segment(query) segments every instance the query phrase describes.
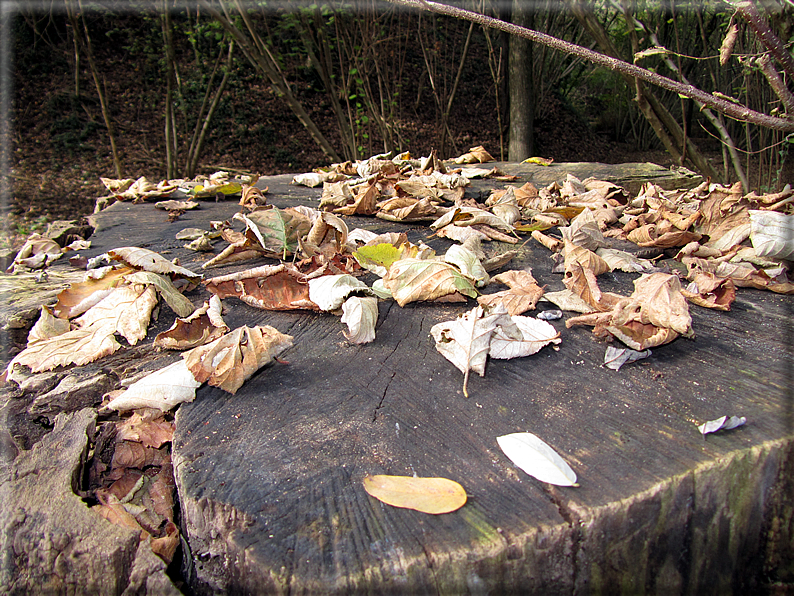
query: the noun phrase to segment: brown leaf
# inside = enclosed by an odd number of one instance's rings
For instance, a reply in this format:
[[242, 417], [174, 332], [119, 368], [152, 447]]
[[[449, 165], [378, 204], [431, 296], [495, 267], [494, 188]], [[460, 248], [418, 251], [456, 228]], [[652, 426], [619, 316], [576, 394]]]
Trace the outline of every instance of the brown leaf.
[[610, 311], [615, 305], [620, 300], [625, 297], [612, 293], [602, 293], [599, 287], [595, 276], [591, 270], [583, 268], [578, 262], [572, 262], [566, 271], [563, 282], [570, 291], [581, 298], [586, 303], [596, 310], [601, 312]]
[[234, 394], [244, 382], [260, 368], [272, 361], [275, 356], [292, 346], [292, 337], [281, 333], [269, 326], [259, 326], [251, 328], [243, 326], [209, 344], [195, 348], [183, 354], [186, 363], [197, 382], [207, 382], [228, 392]]
[[479, 163], [484, 163], [496, 160], [485, 150], [483, 146], [478, 146], [473, 148], [470, 148], [468, 152], [453, 160], [456, 164]]
[[176, 349], [181, 350], [193, 348], [213, 341], [229, 331], [221, 316], [221, 307], [220, 298], [215, 295], [207, 302], [187, 318], [177, 318], [171, 328], [166, 331], [160, 333], [155, 337], [154, 344], [165, 349]]
[[332, 209], [335, 214], [342, 215], [373, 215], [377, 212], [376, 202], [379, 195], [379, 190], [376, 182], [373, 182], [368, 185], [360, 189], [354, 199], [346, 205]]
[[293, 310], [297, 309], [320, 310], [309, 298], [309, 288], [306, 276], [291, 265], [282, 264], [280, 265], [269, 265], [223, 276], [212, 278], [204, 281], [206, 288], [220, 298], [235, 297], [253, 307], [271, 310]]
[[694, 275], [689, 285], [681, 290], [682, 294], [693, 303], [703, 307], [725, 311], [729, 311], [736, 294], [736, 287], [732, 280], [718, 277], [712, 273], [699, 272]]
[[443, 478], [421, 478], [402, 476], [375, 475], [364, 477], [363, 482], [364, 488], [368, 494], [385, 503], [396, 507], [407, 508], [430, 514], [440, 514], [452, 512], [460, 508], [466, 503], [467, 497], [465, 490], [459, 483]]
[[390, 267], [387, 274], [383, 279], [384, 286], [392, 292], [394, 298], [401, 307], [410, 302], [432, 300], [452, 293], [460, 292], [475, 298], [476, 292], [472, 282], [461, 274], [455, 266], [436, 260], [408, 258], [395, 261]]
[[[118, 431], [117, 440], [136, 442], [140, 443], [147, 447], [158, 449], [164, 444], [171, 441], [174, 433], [174, 423], [166, 421], [162, 412], [155, 410], [140, 410], [133, 412], [131, 417], [124, 420], [117, 424]], [[142, 416], [141, 411], [146, 412]]]
[[164, 446], [160, 448], [149, 447], [137, 441], [128, 441], [124, 440], [117, 443], [113, 456], [111, 464], [111, 470], [122, 470], [128, 468], [136, 468], [141, 470], [148, 466], [161, 466], [170, 462], [170, 451], [168, 446]]
[[180, 542], [179, 532], [178, 528], [173, 522], [169, 522], [165, 528], [165, 536], [158, 538], [150, 537], [149, 540], [152, 551], [167, 563], [171, 563], [176, 550]]
[[519, 315], [530, 310], [534, 310], [538, 301], [543, 295], [543, 289], [537, 283], [530, 271], [523, 270], [511, 270], [496, 276], [492, 279], [506, 285], [511, 289], [478, 297], [478, 303], [482, 306], [493, 308], [500, 304], [504, 305], [509, 315]]
[[566, 241], [565, 244], [565, 270], [567, 271], [572, 263], [576, 262], [584, 268], [590, 271], [596, 276], [609, 272], [611, 269], [604, 259], [600, 257], [594, 252]]
[[58, 295], [58, 302], [53, 309], [54, 315], [66, 319], [70, 319], [82, 314], [112, 292], [113, 288], [123, 283], [124, 276], [133, 272], [132, 267], [117, 267], [109, 270], [99, 279], [89, 276], [82, 282], [74, 283]]

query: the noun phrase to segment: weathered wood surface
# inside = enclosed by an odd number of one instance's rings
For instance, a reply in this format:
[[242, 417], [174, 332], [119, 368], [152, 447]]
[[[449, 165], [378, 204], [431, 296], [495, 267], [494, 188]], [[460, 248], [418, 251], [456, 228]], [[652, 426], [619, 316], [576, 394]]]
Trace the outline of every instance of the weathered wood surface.
[[[262, 312], [231, 298], [225, 301], [229, 326], [269, 324], [294, 337], [294, 347], [280, 357], [289, 362], [262, 369], [233, 396], [214, 388], [201, 387], [194, 402], [179, 407], [173, 455], [184, 529], [189, 545], [188, 578], [196, 593], [616, 593], [738, 593], [773, 581], [794, 581], [792, 490], [794, 415], [791, 398], [791, 298], [742, 288], [731, 312], [719, 313], [691, 306], [696, 340], [679, 339], [654, 351], [653, 357], [615, 372], [601, 367], [605, 348], [587, 329], [565, 329], [564, 320], [553, 323], [562, 333], [562, 345], [523, 359], [489, 362], [485, 378], [471, 376], [468, 400], [461, 395], [462, 375], [434, 349], [429, 327], [472, 306], [381, 303], [376, 342], [362, 346], [349, 345], [334, 314]], [[204, 204], [172, 224], [151, 205], [118, 204], [97, 216], [92, 255], [123, 245], [146, 246], [195, 270], [207, 258], [184, 249], [174, 237], [178, 230], [230, 217], [238, 208], [234, 202]], [[362, 477], [376, 473], [447, 477], [461, 482], [469, 495], [468, 505], [450, 515], [432, 516], [380, 504], [363, 492]], [[532, 431], [561, 453], [579, 474], [579, 488], [556, 488], [538, 482], [517, 469], [500, 452], [495, 437], [517, 431]], [[508, 268], [532, 267], [534, 276], [551, 291], [564, 287], [544, 248], [529, 242]], [[320, 190], [286, 185], [290, 176], [261, 179], [270, 188], [269, 201], [279, 206], [316, 203]], [[402, 231], [443, 251], [449, 242], [430, 236], [427, 227], [348, 217], [348, 226]], [[731, 432], [701, 437], [695, 424], [726, 414], [746, 415], [749, 424]], [[602, 289], [630, 293], [632, 275], [617, 273], [599, 277]], [[532, 180], [554, 170], [561, 181], [567, 172], [564, 163], [553, 167], [499, 164], [504, 169], [532, 168]], [[254, 265], [248, 263], [206, 271], [210, 277]], [[500, 184], [486, 181], [473, 184], [472, 193]], [[171, 320], [162, 316], [146, 341]], [[189, 297], [198, 304], [206, 295], [199, 289]], [[588, 175], [585, 165], [573, 173], [582, 178]], [[512, 246], [493, 244], [486, 248], [504, 250]]]

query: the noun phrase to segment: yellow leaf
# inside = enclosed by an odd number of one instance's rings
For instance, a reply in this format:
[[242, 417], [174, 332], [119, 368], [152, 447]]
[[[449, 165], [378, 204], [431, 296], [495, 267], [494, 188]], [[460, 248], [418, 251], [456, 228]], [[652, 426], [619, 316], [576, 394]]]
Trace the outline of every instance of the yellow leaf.
[[430, 514], [439, 514], [452, 512], [460, 508], [466, 503], [467, 497], [464, 488], [458, 483], [445, 478], [421, 478], [402, 476], [377, 475], [364, 477], [363, 482], [364, 488], [368, 494], [385, 503], [396, 507], [407, 508]]

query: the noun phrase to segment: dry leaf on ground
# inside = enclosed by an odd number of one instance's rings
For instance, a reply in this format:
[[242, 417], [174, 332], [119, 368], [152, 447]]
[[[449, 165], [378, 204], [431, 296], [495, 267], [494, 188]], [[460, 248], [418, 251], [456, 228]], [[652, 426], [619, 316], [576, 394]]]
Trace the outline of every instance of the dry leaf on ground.
[[375, 328], [378, 317], [378, 305], [377, 298], [373, 297], [366, 297], [352, 296], [347, 299], [342, 306], [343, 315], [340, 321], [348, 326], [348, 331], [344, 333], [346, 338], [353, 343], [358, 344], [369, 343], [375, 339]]
[[493, 280], [506, 285], [511, 289], [478, 297], [478, 304], [492, 308], [501, 303], [510, 315], [519, 315], [530, 310], [534, 310], [544, 291], [537, 283], [529, 270], [511, 270], [495, 276]]
[[206, 345], [195, 348], [181, 355], [198, 383], [207, 382], [228, 392], [234, 394], [247, 379], [285, 350], [292, 346], [292, 337], [281, 333], [271, 326], [258, 326], [251, 328], [243, 326]]
[[424, 478], [400, 476], [376, 475], [364, 477], [363, 484], [365, 489], [368, 494], [385, 503], [396, 507], [412, 509], [418, 511], [431, 514], [440, 514], [453, 512], [466, 504], [467, 496], [465, 491], [459, 483], [443, 478]]
[[476, 297], [477, 293], [471, 280], [466, 277], [455, 267], [447, 263], [437, 260], [427, 260], [408, 258], [393, 262], [383, 280], [384, 286], [391, 291], [394, 298], [401, 307], [411, 302], [433, 300], [457, 292], [470, 297]]
[[126, 391], [109, 402], [106, 407], [120, 412], [144, 408], [153, 408], [158, 410], [167, 411], [181, 403], [192, 401], [195, 397], [195, 391], [203, 383], [196, 380], [184, 361], [181, 359], [174, 363], [151, 373], [131, 385]]
[[208, 279], [203, 282], [207, 289], [220, 298], [235, 297], [253, 307], [270, 310], [294, 310], [299, 309], [320, 310], [319, 306], [312, 302], [309, 297], [309, 285], [305, 275], [292, 265], [282, 264], [264, 266], [240, 272]]
[[222, 307], [220, 298], [214, 294], [209, 301], [186, 318], [177, 318], [171, 328], [155, 336], [154, 345], [168, 349], [187, 350], [214, 341], [230, 330], [223, 320], [221, 313]]
[[525, 472], [541, 481], [561, 486], [578, 486], [576, 474], [566, 462], [547, 444], [532, 433], [524, 432], [510, 434], [497, 437], [497, 441], [501, 449], [514, 464]]

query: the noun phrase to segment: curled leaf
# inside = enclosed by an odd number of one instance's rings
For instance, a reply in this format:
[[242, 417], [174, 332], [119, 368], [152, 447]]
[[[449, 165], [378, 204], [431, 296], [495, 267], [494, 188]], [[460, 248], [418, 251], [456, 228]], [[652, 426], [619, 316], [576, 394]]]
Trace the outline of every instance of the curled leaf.
[[402, 508], [406, 508], [430, 514], [440, 514], [453, 512], [461, 507], [466, 503], [467, 497], [465, 490], [459, 483], [445, 478], [420, 478], [404, 476], [375, 475], [367, 476], [363, 479], [364, 490], [371, 496], [389, 505]]
[[195, 391], [202, 383], [197, 381], [187, 367], [185, 360], [181, 360], [158, 370], [146, 376], [134, 383], [123, 393], [108, 403], [106, 407], [120, 412], [144, 408], [152, 408], [167, 411], [180, 403], [192, 401], [195, 397]]
[[715, 432], [719, 430], [729, 430], [744, 425], [746, 422], [746, 417], [731, 416], [729, 419], [727, 416], [723, 416], [717, 419], [709, 421], [698, 426], [698, 428], [703, 435]]
[[342, 306], [343, 312], [341, 322], [347, 324], [349, 330], [344, 334], [350, 342], [357, 344], [362, 344], [372, 342], [375, 338], [375, 326], [377, 322], [378, 314], [377, 298], [373, 297], [367, 297], [351, 296], [346, 300]]

